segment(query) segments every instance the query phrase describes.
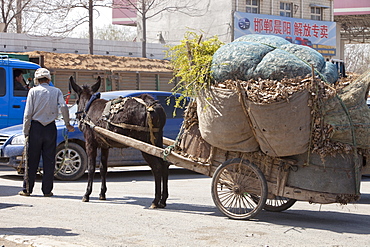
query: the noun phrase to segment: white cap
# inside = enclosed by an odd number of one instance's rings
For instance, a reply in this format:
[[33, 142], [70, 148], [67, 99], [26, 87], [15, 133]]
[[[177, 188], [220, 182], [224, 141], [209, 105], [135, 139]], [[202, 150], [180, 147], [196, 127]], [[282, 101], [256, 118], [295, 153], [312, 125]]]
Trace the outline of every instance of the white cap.
[[38, 85], [39, 83], [38, 79], [45, 78], [49, 79], [50, 80], [51, 80], [51, 76], [50, 71], [44, 68], [40, 68], [36, 70], [34, 79], [35, 85]]

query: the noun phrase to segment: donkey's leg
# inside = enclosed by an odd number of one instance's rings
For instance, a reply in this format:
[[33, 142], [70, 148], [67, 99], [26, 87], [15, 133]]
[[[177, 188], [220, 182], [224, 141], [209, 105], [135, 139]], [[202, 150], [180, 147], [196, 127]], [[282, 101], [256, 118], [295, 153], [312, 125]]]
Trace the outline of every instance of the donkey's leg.
[[167, 162], [162, 160], [162, 159], [158, 159], [161, 164], [162, 171], [161, 172], [162, 176], [162, 180], [163, 188], [161, 199], [158, 206], [159, 207], [163, 208], [166, 207], [166, 201], [169, 195], [168, 190], [168, 183], [169, 169], [169, 165], [171, 165]]
[[88, 183], [85, 195], [84, 195], [82, 200], [83, 202], [87, 202], [89, 201], [89, 197], [92, 191], [93, 181], [95, 173], [96, 165], [97, 147], [93, 146], [93, 144], [92, 144], [87, 141], [86, 144], [86, 150], [88, 157]]
[[161, 198], [161, 176], [162, 178], [160, 164], [158, 161], [158, 158], [148, 154], [142, 152], [142, 154], [144, 158], [151, 168], [153, 176], [154, 176], [155, 184], [155, 197], [153, 201], [152, 202], [152, 206], [151, 204], [150, 208], [158, 208], [159, 206], [159, 202]]
[[106, 200], [106, 193], [107, 189], [106, 184], [107, 166], [108, 159], [109, 153], [109, 149], [105, 149], [101, 148], [101, 162], [100, 166], [101, 184], [101, 191], [99, 197], [100, 200]]

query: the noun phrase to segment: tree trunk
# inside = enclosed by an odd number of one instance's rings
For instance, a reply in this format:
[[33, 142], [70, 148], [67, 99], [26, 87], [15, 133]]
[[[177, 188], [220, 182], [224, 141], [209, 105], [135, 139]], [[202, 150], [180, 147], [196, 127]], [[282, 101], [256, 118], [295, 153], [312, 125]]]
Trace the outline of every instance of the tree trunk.
[[17, 0], [16, 3], [16, 32], [18, 33], [22, 33], [22, 0]]
[[89, 31], [89, 53], [91, 54], [95, 53], [93, 51], [93, 39], [94, 41], [93, 32], [93, 0], [89, 0]]
[[146, 58], [146, 16], [145, 12], [146, 10], [145, 1], [142, 1], [142, 57], [145, 58]]

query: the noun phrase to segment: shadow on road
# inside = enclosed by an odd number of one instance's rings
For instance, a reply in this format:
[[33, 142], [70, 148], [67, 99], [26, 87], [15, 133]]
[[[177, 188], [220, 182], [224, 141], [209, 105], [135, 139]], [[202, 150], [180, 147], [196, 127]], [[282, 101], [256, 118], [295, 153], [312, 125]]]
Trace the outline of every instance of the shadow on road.
[[[107, 174], [107, 181], [117, 182], [121, 181], [125, 182], [126, 180], [130, 182], [133, 178], [138, 181], [154, 181], [152, 173], [150, 169], [146, 170], [136, 170], [132, 170], [116, 171], [109, 171]], [[185, 179], [184, 178], [188, 179], [192, 179], [207, 178], [207, 176], [188, 170], [183, 169], [169, 169], [169, 180]], [[87, 183], [88, 174], [86, 172], [80, 179], [73, 181], [63, 181], [55, 179], [54, 180], [55, 183]], [[3, 179], [17, 181], [22, 181], [24, 176], [15, 174], [13, 175], [1, 175], [0, 178]], [[94, 181], [99, 181], [100, 177], [99, 171], [95, 171]], [[36, 181], [41, 181], [42, 177], [38, 173]]]
[[[140, 181], [153, 181], [152, 173], [149, 166], [140, 167], [136, 171], [134, 166], [132, 167], [108, 168], [107, 179], [109, 181], [125, 181], [126, 179], [131, 181], [134, 178], [139, 181], [138, 178], [143, 177]], [[180, 179], [184, 179], [184, 177], [194, 179], [208, 177], [190, 170], [179, 168], [169, 168], [169, 179], [173, 180]], [[14, 170], [14, 174], [1, 175], [0, 179], [4, 179], [16, 181], [23, 181], [23, 174], [17, 174]], [[77, 180], [71, 181], [63, 181], [55, 179], [54, 178], [54, 182], [61, 183], [87, 183], [88, 173], [87, 175], [87, 171], [82, 177]], [[99, 170], [98, 168], [95, 173], [94, 180], [99, 181], [100, 177]], [[41, 181], [42, 178], [40, 174], [38, 174], [36, 180], [37, 181]], [[13, 171], [13, 169], [8, 168], [8, 170]]]
[[[290, 209], [282, 212], [275, 212], [261, 211], [256, 217], [250, 220], [284, 226], [289, 226], [292, 231], [304, 232], [302, 230], [313, 229], [326, 230], [339, 233], [370, 234], [370, 215], [359, 214], [351, 213], [350, 210], [346, 212], [320, 211], [304, 210], [298, 210]], [[87, 203], [97, 203], [95, 204], [105, 203], [121, 205], [133, 205], [140, 206], [147, 210], [157, 210], [187, 214], [204, 215], [227, 218], [214, 206], [174, 202], [176, 199], [169, 198], [167, 206], [165, 209], [149, 209], [153, 198], [128, 196], [127, 197], [117, 198], [109, 198], [105, 201], [99, 201], [97, 197], [90, 197], [91, 201]], [[77, 199], [81, 200], [81, 197], [69, 196], [60, 196], [58, 197], [69, 199]], [[245, 224], [249, 224], [247, 220]]]
[[69, 229], [57, 228], [45, 227], [12, 227], [10, 228], [0, 228], [0, 232], [5, 233], [8, 235], [21, 235], [36, 236], [40, 235], [53, 236], [76, 236], [80, 234], [69, 232], [73, 230]]
[[12, 186], [4, 185], [0, 185], [0, 197], [3, 196], [9, 196], [16, 195], [22, 188], [22, 183], [21, 181], [19, 186]]
[[[291, 231], [302, 232], [308, 229], [326, 230], [338, 233], [370, 234], [370, 215], [366, 214], [361, 214], [350, 212], [353, 207], [345, 206], [342, 207], [348, 207], [348, 211], [344, 212], [329, 211], [309, 210], [296, 210], [293, 205], [291, 209], [278, 213], [263, 211], [251, 220], [281, 226], [286, 226], [289, 228], [286, 232]], [[166, 209], [155, 209], [158, 210], [188, 214], [205, 215], [227, 218], [214, 206], [194, 204], [190, 203], [178, 202], [176, 198], [169, 198]], [[97, 197], [91, 196], [89, 203], [100, 204], [104, 203], [122, 205], [134, 205], [143, 207], [145, 210], [149, 210], [153, 197], [143, 197], [127, 196], [111, 198], [108, 197], [106, 201], [99, 201]], [[16, 228], [0, 228], [0, 232], [4, 231], [16, 234], [29, 235], [44, 235], [67, 236], [73, 235], [68, 229], [36, 227], [38, 228]], [[140, 181], [154, 181], [150, 170], [145, 171], [134, 171], [112, 172], [108, 173], [108, 181], [122, 182], [135, 180]], [[170, 170], [170, 179], [197, 179], [206, 178], [206, 176], [182, 169]], [[20, 187], [8, 186], [0, 185], [0, 196], [6, 196], [15, 195], [19, 190], [21, 186], [22, 177], [7, 175], [0, 178], [20, 181]], [[370, 194], [364, 193], [356, 204], [360, 205], [365, 204], [370, 204]], [[55, 195], [54, 198], [82, 200], [82, 193], [81, 196], [59, 195]], [[87, 173], [79, 181], [54, 181], [57, 183], [87, 183]], [[31, 206], [29, 205], [0, 203], [0, 209], [22, 206]], [[363, 178], [363, 182], [368, 182], [370, 178]], [[97, 181], [100, 176], [96, 174]], [[248, 220], [244, 223], [248, 224]], [[355, 202], [354, 207], [357, 207]], [[227, 226], [227, 221], [224, 225]]]
[[[173, 211], [191, 214], [211, 215], [218, 216], [222, 216], [223, 214], [217, 210], [215, 206], [208, 206], [196, 204], [177, 203], [173, 201], [177, 199], [168, 199], [166, 208], [162, 209], [150, 209], [151, 204], [154, 198], [144, 197], [124, 196], [121, 198], [107, 198], [107, 200], [100, 201], [97, 196], [95, 197], [91, 196], [88, 203], [92, 203], [99, 204], [104, 203], [122, 205], [131, 205], [140, 206], [144, 208], [144, 209], [153, 210]], [[76, 199], [81, 200], [82, 196], [78, 197], [74, 196], [56, 196], [54, 197], [69, 199]]]
[[340, 233], [369, 234], [370, 232], [370, 216], [368, 215], [349, 213], [326, 211], [314, 211], [298, 210], [290, 209], [283, 212], [278, 213], [268, 212], [264, 211], [257, 216], [260, 221], [278, 225], [290, 226], [292, 230], [296, 231], [301, 232], [301, 230], [314, 229], [325, 230]]
[[32, 205], [24, 204], [14, 204], [4, 203], [0, 203], [0, 210], [3, 209], [5, 209], [15, 207], [33, 207]]

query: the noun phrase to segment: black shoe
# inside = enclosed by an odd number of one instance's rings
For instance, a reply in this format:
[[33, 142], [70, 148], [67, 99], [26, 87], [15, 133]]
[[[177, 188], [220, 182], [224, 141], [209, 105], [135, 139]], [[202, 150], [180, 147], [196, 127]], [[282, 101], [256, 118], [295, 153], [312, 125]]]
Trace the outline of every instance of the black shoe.
[[47, 194], [44, 194], [44, 197], [52, 197], [53, 195], [53, 193], [51, 192]]
[[32, 194], [25, 191], [23, 191], [23, 190], [19, 192], [18, 195], [25, 196], [29, 196]]

